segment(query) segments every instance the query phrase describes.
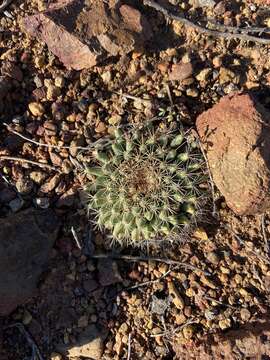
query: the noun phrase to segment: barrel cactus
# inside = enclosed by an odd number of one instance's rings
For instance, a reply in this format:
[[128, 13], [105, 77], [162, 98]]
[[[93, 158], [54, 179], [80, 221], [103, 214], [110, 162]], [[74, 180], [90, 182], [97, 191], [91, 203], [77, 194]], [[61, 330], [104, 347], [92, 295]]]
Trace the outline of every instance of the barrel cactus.
[[122, 133], [120, 129], [116, 129], [114, 139], [107, 145], [94, 151], [95, 165], [87, 168], [87, 172], [90, 182], [86, 189], [88, 196], [88, 209], [93, 215], [97, 226], [102, 230], [108, 230], [111, 234], [113, 239], [121, 245], [128, 245], [139, 246], [148, 241], [157, 241], [165, 239], [175, 239], [183, 230], [187, 229], [196, 222], [201, 213], [202, 205], [206, 199], [204, 167], [204, 162], [196, 140], [192, 135], [179, 131], [163, 132], [149, 127]]

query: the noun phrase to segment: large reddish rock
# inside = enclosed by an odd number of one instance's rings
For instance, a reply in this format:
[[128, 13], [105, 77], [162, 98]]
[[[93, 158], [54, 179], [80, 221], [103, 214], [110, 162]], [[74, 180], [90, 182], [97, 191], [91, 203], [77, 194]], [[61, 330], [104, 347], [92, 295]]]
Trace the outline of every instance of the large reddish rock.
[[142, 48], [147, 40], [151, 38], [152, 32], [147, 19], [135, 8], [120, 1], [115, 1], [105, 2], [102, 0], [59, 0], [54, 3], [44, 12], [24, 18], [22, 23], [23, 27], [28, 34], [37, 38], [45, 42], [50, 50], [62, 61], [67, 68], [72, 68], [78, 70], [92, 67], [109, 56], [123, 55], [133, 50], [138, 50]]
[[59, 220], [51, 210], [41, 211], [33, 209], [29, 209], [0, 220], [0, 312], [0, 316], [5, 316], [14, 310], [17, 306], [22, 304], [35, 294], [38, 280], [48, 261], [49, 257], [49, 253], [54, 243], [59, 227]]
[[269, 314], [260, 319], [250, 322], [236, 330], [230, 330], [227, 332], [203, 337], [200, 341], [192, 340], [187, 340], [176, 342], [173, 345], [176, 360], [206, 360], [221, 359], [228, 360], [251, 359], [269, 359], [270, 355], [270, 323]]
[[262, 213], [270, 206], [270, 193], [269, 189], [270, 179], [270, 115], [262, 105], [255, 102], [255, 100], [248, 94], [242, 95], [238, 93], [232, 95], [224, 96], [218, 104], [198, 117], [196, 124], [198, 132], [206, 152], [210, 168], [214, 182], [220, 191], [224, 196], [228, 205], [235, 213], [240, 215]]

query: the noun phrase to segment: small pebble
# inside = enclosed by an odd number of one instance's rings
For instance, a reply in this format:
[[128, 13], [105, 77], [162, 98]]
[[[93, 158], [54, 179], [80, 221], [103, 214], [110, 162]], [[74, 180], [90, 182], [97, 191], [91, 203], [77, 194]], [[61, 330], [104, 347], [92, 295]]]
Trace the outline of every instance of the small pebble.
[[29, 109], [33, 116], [38, 117], [43, 115], [45, 111], [45, 110], [42, 104], [37, 102], [33, 102], [28, 105]]
[[231, 327], [231, 319], [227, 318], [229, 319], [220, 320], [219, 322], [219, 326], [221, 330], [225, 330]]

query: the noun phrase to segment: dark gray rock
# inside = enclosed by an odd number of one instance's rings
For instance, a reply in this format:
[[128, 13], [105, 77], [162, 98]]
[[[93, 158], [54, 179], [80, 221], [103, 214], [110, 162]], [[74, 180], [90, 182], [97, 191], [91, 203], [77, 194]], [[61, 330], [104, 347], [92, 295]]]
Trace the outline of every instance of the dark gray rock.
[[0, 312], [0, 316], [5, 316], [12, 312], [17, 306], [26, 302], [29, 298], [35, 294], [38, 280], [47, 263], [50, 251], [56, 239], [60, 224], [59, 220], [52, 210], [38, 211], [34, 209], [29, 209], [0, 220]]

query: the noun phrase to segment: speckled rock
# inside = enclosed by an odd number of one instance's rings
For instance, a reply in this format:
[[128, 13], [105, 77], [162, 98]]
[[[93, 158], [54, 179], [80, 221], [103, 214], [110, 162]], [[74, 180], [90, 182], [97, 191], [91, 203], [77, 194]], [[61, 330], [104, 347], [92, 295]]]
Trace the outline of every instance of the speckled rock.
[[101, 0], [90, 1], [80, 0], [59, 0], [49, 6], [48, 10], [32, 16], [26, 17], [23, 21], [23, 27], [27, 33], [40, 39], [45, 42], [51, 51], [63, 62], [66, 67], [78, 70], [92, 67], [97, 64], [102, 60], [109, 56], [123, 55], [137, 48], [138, 50], [152, 35], [152, 31], [146, 18], [138, 10], [131, 6], [126, 4], [117, 3], [117, 6], [111, 6], [105, 3]]
[[8, 315], [19, 305], [23, 304], [35, 293], [37, 282], [48, 260], [49, 252], [53, 245], [59, 228], [59, 222], [53, 211], [40, 211], [29, 209], [0, 220], [0, 226], [1, 230], [0, 235], [0, 316]]
[[270, 195], [269, 191], [270, 177], [270, 130], [269, 125], [270, 115], [262, 105], [255, 102], [255, 100], [248, 94], [242, 95], [238, 93], [226, 96], [216, 105], [211, 109], [205, 112], [199, 116], [196, 123], [198, 132], [206, 152], [211, 172], [216, 185], [225, 198], [228, 205], [235, 213], [240, 215], [262, 213], [270, 206]]

